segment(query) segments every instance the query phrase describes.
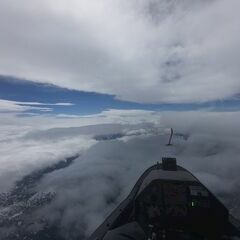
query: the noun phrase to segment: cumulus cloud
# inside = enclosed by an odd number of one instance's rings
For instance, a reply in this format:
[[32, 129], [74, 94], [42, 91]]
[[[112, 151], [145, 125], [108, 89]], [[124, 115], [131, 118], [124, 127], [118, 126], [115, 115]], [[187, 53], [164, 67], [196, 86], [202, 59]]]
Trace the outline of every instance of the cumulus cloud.
[[240, 4], [238, 0], [208, 0], [200, 1], [188, 0], [172, 1], [166, 0], [161, 1], [151, 0], [132, 1], [108, 0], [81, 1], [53, 0], [41, 0], [35, 1], [25, 0], [18, 3], [12, 0], [2, 0], [0, 11], [1, 50], [0, 73], [26, 78], [36, 81], [52, 83], [67, 88], [114, 94], [121, 99], [139, 102], [202, 102], [232, 97], [240, 91], [238, 62], [239, 64], [240, 37], [238, 29], [240, 18], [238, 11]]

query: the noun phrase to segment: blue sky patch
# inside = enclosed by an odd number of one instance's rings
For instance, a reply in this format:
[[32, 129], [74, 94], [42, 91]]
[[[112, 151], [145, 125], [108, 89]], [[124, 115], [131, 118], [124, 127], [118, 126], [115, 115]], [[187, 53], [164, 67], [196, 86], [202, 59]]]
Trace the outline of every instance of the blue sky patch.
[[[239, 96], [234, 98], [220, 101], [216, 101], [198, 104], [143, 104], [117, 100], [114, 95], [101, 94], [93, 92], [88, 92], [73, 90], [62, 88], [52, 85], [33, 82], [5, 76], [0, 76], [0, 99], [19, 102], [19, 106], [27, 106], [32, 107], [25, 112], [30, 113], [38, 113], [80, 115], [96, 114], [108, 109], [135, 109], [159, 111], [185, 111], [205, 109], [212, 111], [240, 111], [240, 100]], [[26, 104], [21, 104], [21, 102], [29, 102]]]

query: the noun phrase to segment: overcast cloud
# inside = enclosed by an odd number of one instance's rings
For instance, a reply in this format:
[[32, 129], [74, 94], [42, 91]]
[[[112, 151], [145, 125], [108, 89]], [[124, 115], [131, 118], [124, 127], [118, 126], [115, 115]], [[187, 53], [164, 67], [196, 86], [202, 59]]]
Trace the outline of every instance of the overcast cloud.
[[0, 4], [0, 31], [1, 35], [0, 50], [0, 74], [11, 75], [36, 81], [52, 83], [67, 88], [114, 94], [121, 99], [139, 102], [201, 102], [232, 97], [240, 92], [239, 70], [240, 52], [240, 35], [238, 30], [240, 19], [239, 11], [240, 5], [239, 0], [206, 0], [202, 1], [188, 0], [164, 0], [160, 1], [152, 0], [131, 1], [109, 0], [95, 0], [91, 1], [83, 0], [38, 0], [34, 1], [28, 0], [19, 1], [9, 0], [2, 0]]

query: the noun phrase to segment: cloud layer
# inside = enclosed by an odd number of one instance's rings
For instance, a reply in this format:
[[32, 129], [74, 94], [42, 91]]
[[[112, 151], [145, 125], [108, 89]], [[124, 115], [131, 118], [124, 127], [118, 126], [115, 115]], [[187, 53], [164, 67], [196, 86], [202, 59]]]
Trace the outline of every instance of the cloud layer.
[[229, 98], [239, 93], [240, 89], [239, 77], [240, 45], [240, 35], [238, 30], [240, 18], [238, 11], [240, 4], [238, 0], [210, 0], [200, 1], [188, 0], [172, 1], [166, 0], [161, 1], [151, 0], [132, 1], [108, 0], [81, 1], [53, 0], [38, 0], [33, 2], [29, 0], [17, 3], [12, 0], [2, 0], [0, 11], [1, 50], [0, 69], [0, 74], [13, 75], [37, 81], [52, 83], [67, 88], [114, 94], [121, 99], [139, 102], [201, 102]]
[[[29, 190], [39, 192], [54, 193], [54, 197], [51, 203], [33, 211], [29, 210], [18, 215], [19, 219], [16, 224], [2, 230], [0, 235], [8, 232], [26, 234], [37, 232], [46, 227], [57, 227], [59, 235], [67, 239], [83, 239], [91, 233], [123, 198], [127, 196], [131, 188], [144, 170], [161, 159], [161, 157], [167, 154], [165, 129], [172, 126], [177, 134], [174, 138], [174, 149], [170, 153], [177, 156], [178, 164], [188, 169], [194, 174], [212, 191], [224, 202], [235, 215], [240, 216], [239, 170], [240, 166], [239, 157], [240, 131], [238, 127], [239, 113], [185, 112], [180, 113], [168, 112], [157, 113], [144, 111], [112, 110], [90, 117], [74, 119], [53, 119], [46, 117], [45, 121], [50, 124], [46, 127], [43, 117], [32, 117], [31, 121], [25, 117], [19, 122], [19, 117], [15, 119], [15, 124], [8, 121], [0, 123], [6, 132], [1, 132], [1, 178], [0, 191], [7, 191], [13, 186], [15, 181], [32, 172], [54, 164], [70, 156], [81, 154], [69, 167], [53, 171], [48, 173]], [[120, 138], [107, 140], [106, 135], [115, 136], [114, 133], [121, 133]], [[1, 208], [0, 215], [17, 206], [13, 205], [8, 208]], [[103, 141], [94, 140], [94, 135], [103, 136]], [[182, 138], [180, 134], [186, 134], [187, 138]], [[105, 124], [94, 124], [98, 121]], [[18, 226], [19, 221], [22, 225]]]

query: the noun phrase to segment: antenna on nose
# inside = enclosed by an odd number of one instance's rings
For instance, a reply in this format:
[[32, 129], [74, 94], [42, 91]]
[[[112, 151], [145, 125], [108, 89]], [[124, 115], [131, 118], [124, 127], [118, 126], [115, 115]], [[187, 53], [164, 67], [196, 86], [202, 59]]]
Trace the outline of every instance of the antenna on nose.
[[173, 128], [171, 128], [171, 131], [169, 139], [168, 144], [165, 145], [170, 146], [172, 145], [171, 141], [172, 143], [173, 132]]
[[[173, 156], [172, 149], [173, 151], [172, 147], [168, 148], [167, 147], [167, 153], [168, 151], [167, 156], [162, 158], [162, 168], [163, 170], [172, 171], [177, 171], [177, 167], [176, 158], [171, 156]], [[171, 130], [168, 142], [166, 145], [166, 146], [172, 146], [173, 129], [172, 127]]]

